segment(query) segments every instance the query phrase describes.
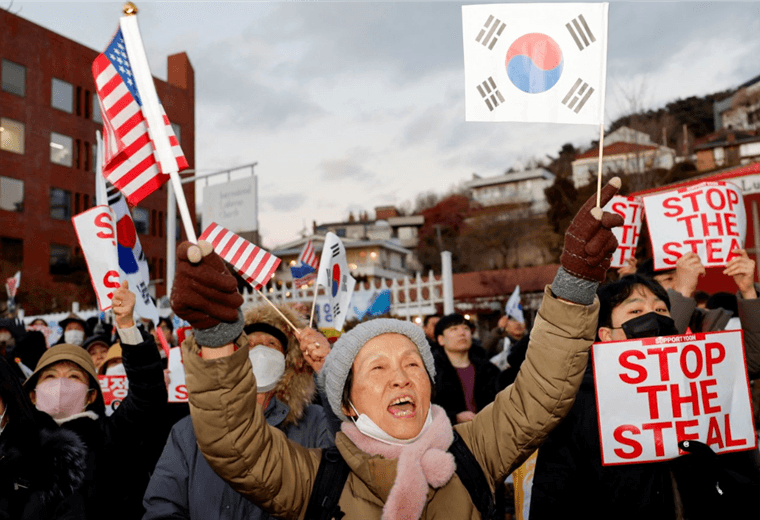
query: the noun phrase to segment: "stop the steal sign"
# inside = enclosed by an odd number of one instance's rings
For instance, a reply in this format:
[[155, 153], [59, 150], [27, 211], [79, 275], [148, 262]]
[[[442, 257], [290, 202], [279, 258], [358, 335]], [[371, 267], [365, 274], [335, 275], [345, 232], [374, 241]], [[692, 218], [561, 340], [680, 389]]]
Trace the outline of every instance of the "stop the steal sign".
[[717, 453], [755, 449], [756, 441], [741, 331], [724, 331], [594, 344], [593, 349], [594, 371], [603, 465], [613, 465], [661, 461], [681, 456], [677, 442], [684, 440], [698, 440], [708, 445]]

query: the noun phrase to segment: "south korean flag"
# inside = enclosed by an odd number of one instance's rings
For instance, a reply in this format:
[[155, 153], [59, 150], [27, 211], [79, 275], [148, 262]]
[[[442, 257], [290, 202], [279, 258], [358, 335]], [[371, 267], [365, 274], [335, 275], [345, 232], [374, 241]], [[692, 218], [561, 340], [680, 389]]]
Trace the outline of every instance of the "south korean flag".
[[465, 68], [466, 121], [506, 121], [587, 124], [602, 124], [604, 119], [608, 20], [608, 4], [504, 4], [462, 6]]

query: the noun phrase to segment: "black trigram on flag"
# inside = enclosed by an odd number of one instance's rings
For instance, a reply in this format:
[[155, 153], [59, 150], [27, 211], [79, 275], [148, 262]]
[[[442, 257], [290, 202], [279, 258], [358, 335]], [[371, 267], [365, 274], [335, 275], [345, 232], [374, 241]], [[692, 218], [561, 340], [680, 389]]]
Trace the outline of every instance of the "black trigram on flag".
[[335, 316], [339, 316], [341, 312], [340, 306], [339, 303], [336, 303], [333, 307], [333, 315]]
[[579, 112], [588, 100], [591, 95], [594, 91], [594, 89], [581, 79], [579, 78], [574, 84], [563, 99], [562, 104], [566, 105], [569, 109], [573, 109], [575, 113], [579, 113]]
[[497, 89], [496, 85], [492, 77], [489, 78], [476, 87], [483, 98], [490, 111], [492, 111], [501, 103], [505, 101], [503, 97]]
[[486, 21], [483, 28], [476, 38], [476, 41], [480, 43], [484, 46], [487, 46], [489, 50], [492, 50], [498, 39], [507, 25], [502, 22], [491, 14]]
[[331, 246], [332, 256], [333, 258], [338, 256], [340, 253], [340, 245], [336, 243], [337, 244], [335, 244]]
[[582, 14], [565, 25], [580, 50], [582, 51], [596, 41], [594, 36], [584, 18]]

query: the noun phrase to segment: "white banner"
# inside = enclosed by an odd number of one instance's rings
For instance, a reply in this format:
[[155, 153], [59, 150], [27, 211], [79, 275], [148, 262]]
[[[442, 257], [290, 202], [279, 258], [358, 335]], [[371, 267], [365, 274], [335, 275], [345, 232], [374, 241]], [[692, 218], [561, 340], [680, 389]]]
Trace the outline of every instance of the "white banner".
[[503, 4], [469, 5], [462, 7], [465, 74], [466, 121], [510, 121], [588, 124], [603, 124], [606, 81], [608, 3], [572, 3], [540, 4]]
[[618, 241], [618, 247], [612, 256], [611, 267], [616, 268], [624, 266], [629, 258], [634, 258], [641, 230], [644, 206], [640, 198], [636, 197], [628, 197], [615, 195], [603, 209], [606, 211], [620, 215], [624, 220], [623, 225], [613, 228], [613, 233]]
[[214, 185], [203, 187], [203, 224], [214, 222], [237, 234], [258, 230], [257, 207], [257, 185], [255, 175], [245, 178]]
[[680, 456], [678, 441], [699, 440], [718, 453], [755, 449], [757, 439], [753, 425], [752, 408], [741, 331], [720, 332], [644, 339], [595, 344], [592, 348], [603, 465], [615, 465], [667, 460]]
[[747, 224], [743, 197], [740, 188], [729, 182], [705, 182], [676, 190], [644, 197], [643, 199], [652, 248], [655, 270], [672, 269], [680, 257], [689, 252], [696, 253], [705, 267], [724, 267], [732, 257], [730, 251], [744, 247]]
[[115, 289], [120, 287], [119, 264], [116, 241], [115, 224], [115, 217], [110, 207], [106, 206], [97, 206], [73, 217], [72, 222], [88, 267], [89, 273], [98, 302], [100, 311], [111, 309], [111, 298]]

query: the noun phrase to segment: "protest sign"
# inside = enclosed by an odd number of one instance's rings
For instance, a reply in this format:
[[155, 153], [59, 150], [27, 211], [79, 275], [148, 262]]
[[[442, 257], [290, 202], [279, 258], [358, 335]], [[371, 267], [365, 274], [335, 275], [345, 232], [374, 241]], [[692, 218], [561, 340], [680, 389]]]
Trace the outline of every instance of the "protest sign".
[[174, 347], [169, 350], [168, 363], [169, 374], [168, 397], [168, 402], [173, 403], [184, 402], [188, 402], [188, 394], [186, 386], [184, 368], [182, 360], [181, 347]]
[[99, 375], [98, 378], [106, 409], [106, 415], [111, 416], [128, 394], [128, 380], [126, 375]]
[[734, 255], [730, 254], [732, 250], [743, 248], [746, 234], [746, 216], [742, 192], [735, 184], [722, 182], [707, 182], [660, 194], [648, 196], [643, 199], [652, 248], [655, 270], [672, 269], [680, 257], [689, 252], [696, 253], [705, 267], [716, 267], [725, 266]]
[[719, 332], [641, 339], [597, 344], [593, 345], [593, 361], [603, 465], [612, 465], [661, 461], [678, 457], [680, 453], [677, 443], [684, 440], [699, 440], [718, 453], [755, 449], [756, 439], [741, 330]]
[[111, 308], [111, 298], [115, 289], [120, 287], [119, 264], [116, 242], [115, 218], [111, 209], [107, 206], [97, 206], [73, 217], [72, 221], [83, 253], [85, 258], [100, 310], [104, 311]]
[[628, 259], [635, 256], [636, 249], [641, 230], [643, 214], [643, 204], [640, 198], [636, 197], [627, 197], [616, 195], [605, 205], [604, 210], [610, 212], [620, 215], [624, 220], [623, 225], [613, 228], [613, 232], [618, 242], [618, 247], [612, 256], [611, 267], [616, 268], [623, 267]]

